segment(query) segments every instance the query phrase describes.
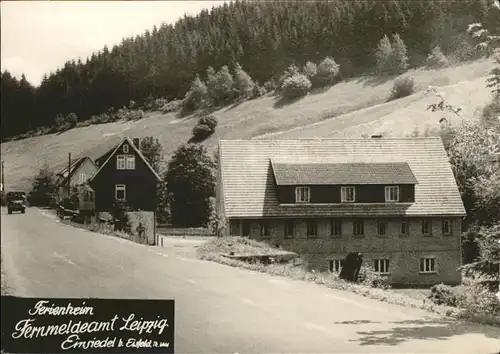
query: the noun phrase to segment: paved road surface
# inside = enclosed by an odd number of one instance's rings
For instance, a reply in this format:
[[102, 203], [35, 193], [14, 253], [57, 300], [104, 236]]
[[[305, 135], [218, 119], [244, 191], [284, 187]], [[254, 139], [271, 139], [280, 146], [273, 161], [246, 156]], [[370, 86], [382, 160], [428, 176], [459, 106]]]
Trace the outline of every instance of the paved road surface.
[[8, 283], [17, 295], [45, 297], [174, 298], [176, 302], [176, 353], [415, 353], [496, 353], [500, 348], [500, 330], [489, 327], [460, 324], [431, 315], [425, 312], [374, 301], [349, 293], [330, 290], [319, 286], [193, 259], [193, 247], [186, 241], [166, 242], [164, 248], [142, 246], [112, 237], [89, 232], [59, 223], [49, 212], [30, 208], [25, 215], [18, 214], [8, 215], [2, 208], [1, 223], [1, 250]]

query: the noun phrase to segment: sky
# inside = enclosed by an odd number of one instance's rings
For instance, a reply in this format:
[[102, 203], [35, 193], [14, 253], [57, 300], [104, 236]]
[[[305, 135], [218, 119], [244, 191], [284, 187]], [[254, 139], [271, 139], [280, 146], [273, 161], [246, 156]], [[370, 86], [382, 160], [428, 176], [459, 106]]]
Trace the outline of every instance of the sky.
[[106, 45], [110, 47], [121, 42], [122, 38], [141, 34], [152, 29], [155, 24], [158, 28], [162, 23], [174, 23], [185, 14], [195, 15], [205, 8], [221, 5], [224, 1], [2, 1], [0, 5], [1, 13], [1, 71], [7, 70], [19, 79], [24, 72], [28, 81], [36, 86], [40, 84], [43, 75], [62, 67], [67, 60], [82, 58], [83, 61], [94, 52], [100, 50]]

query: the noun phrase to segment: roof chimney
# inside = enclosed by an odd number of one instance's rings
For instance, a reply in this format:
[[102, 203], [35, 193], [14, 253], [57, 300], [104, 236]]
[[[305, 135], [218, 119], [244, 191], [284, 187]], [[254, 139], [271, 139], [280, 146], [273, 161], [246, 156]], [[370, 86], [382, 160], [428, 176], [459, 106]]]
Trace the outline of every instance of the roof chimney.
[[140, 149], [140, 138], [133, 138], [133, 142], [134, 146], [138, 149]]
[[378, 139], [382, 138], [382, 134], [375, 134], [370, 136], [372, 137], [370, 138], [374, 139]]

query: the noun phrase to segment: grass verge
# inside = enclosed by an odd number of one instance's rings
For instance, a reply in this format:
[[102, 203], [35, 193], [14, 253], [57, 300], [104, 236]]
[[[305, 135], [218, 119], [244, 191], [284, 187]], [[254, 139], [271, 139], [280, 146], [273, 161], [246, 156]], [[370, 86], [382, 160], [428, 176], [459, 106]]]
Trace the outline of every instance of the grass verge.
[[349, 283], [339, 278], [337, 274], [328, 272], [317, 272], [309, 271], [302, 266], [289, 263], [281, 264], [276, 263], [267, 265], [260, 263], [249, 263], [228, 258], [221, 255], [232, 252], [244, 255], [261, 254], [268, 251], [271, 256], [277, 249], [261, 242], [242, 237], [223, 237], [209, 241], [197, 249], [197, 255], [199, 259], [216, 262], [227, 265], [279, 276], [287, 277], [296, 280], [311, 282], [333, 289], [347, 291], [372, 299], [406, 307], [420, 309], [440, 315], [466, 321], [500, 327], [500, 317], [490, 314], [449, 306], [435, 304], [429, 299], [412, 297], [406, 294], [388, 289], [377, 288], [357, 283]]

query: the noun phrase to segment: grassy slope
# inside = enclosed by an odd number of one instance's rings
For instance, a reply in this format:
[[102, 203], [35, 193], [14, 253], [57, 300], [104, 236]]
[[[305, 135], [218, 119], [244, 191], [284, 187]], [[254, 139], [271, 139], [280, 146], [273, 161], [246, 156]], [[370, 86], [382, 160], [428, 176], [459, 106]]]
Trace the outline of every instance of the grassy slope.
[[[437, 99], [423, 91], [430, 85], [439, 86], [451, 103], [463, 107], [464, 119], [470, 119], [492, 98], [485, 85], [485, 79], [492, 66], [490, 61], [483, 60], [476, 62], [439, 70], [413, 70], [404, 75], [411, 75], [415, 80], [418, 92], [408, 97], [395, 101], [386, 103], [394, 80], [381, 81], [371, 78], [354, 79], [340, 83], [325, 91], [313, 93], [298, 101], [287, 105], [281, 105], [277, 98], [269, 96], [223, 108], [212, 113], [219, 121], [216, 134], [207, 141], [207, 146], [212, 150], [219, 139], [335, 137], [358, 137], [376, 132], [384, 132], [389, 135], [408, 135], [417, 127], [422, 131], [427, 127], [437, 127], [442, 114], [425, 111], [429, 103], [435, 103]], [[66, 132], [4, 143], [1, 146], [2, 157], [5, 161], [5, 182], [7, 190], [17, 188], [28, 190], [35, 172], [45, 163], [57, 170], [65, 168], [68, 152], [74, 157], [85, 155], [96, 158], [118, 143], [125, 136], [157, 136], [164, 147], [165, 158], [169, 159], [172, 152], [181, 144], [188, 140], [196, 120], [194, 116], [178, 119], [176, 114], [149, 113], [147, 118], [136, 122], [119, 122], [78, 128]]]

